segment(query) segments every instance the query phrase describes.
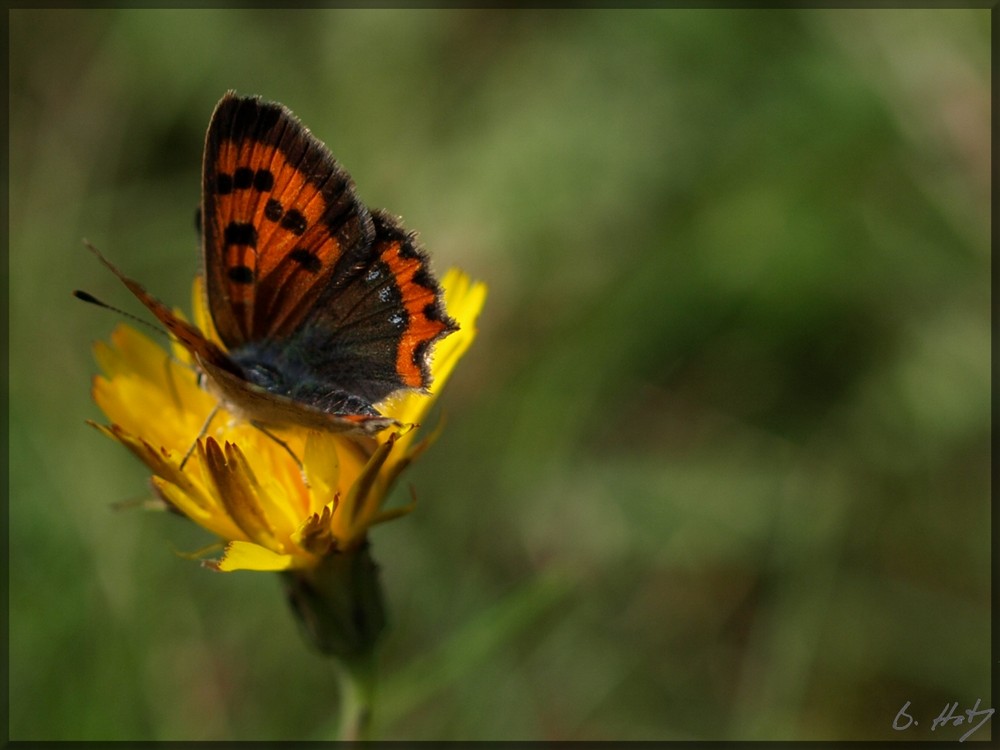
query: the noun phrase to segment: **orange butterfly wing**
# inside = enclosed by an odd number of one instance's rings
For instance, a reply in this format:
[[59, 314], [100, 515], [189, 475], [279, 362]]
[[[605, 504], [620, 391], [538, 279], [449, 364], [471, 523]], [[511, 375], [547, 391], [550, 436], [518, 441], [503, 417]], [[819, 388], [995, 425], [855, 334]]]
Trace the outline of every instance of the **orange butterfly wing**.
[[370, 214], [356, 196], [350, 176], [333, 159], [328, 150], [282, 105], [262, 102], [259, 98], [239, 98], [229, 91], [214, 110], [207, 134], [203, 168], [203, 255], [209, 308], [221, 339], [229, 349], [263, 338], [283, 338], [293, 333], [321, 296], [369, 246], [374, 235]]

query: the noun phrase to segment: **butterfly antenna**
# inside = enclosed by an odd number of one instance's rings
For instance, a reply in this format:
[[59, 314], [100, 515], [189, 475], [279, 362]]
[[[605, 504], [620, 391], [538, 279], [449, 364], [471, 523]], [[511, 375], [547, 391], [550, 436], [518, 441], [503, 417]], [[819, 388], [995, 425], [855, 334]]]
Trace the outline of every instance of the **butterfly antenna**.
[[78, 289], [73, 291], [73, 296], [80, 300], [111, 311], [142, 325], [158, 334], [171, 338], [168, 332], [154, 324], [137, 316], [102, 301], [87, 292]]

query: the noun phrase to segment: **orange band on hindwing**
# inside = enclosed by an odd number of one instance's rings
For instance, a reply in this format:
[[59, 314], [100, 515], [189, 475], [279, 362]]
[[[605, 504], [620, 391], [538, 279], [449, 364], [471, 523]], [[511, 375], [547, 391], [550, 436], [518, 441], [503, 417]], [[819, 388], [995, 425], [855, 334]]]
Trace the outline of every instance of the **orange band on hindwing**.
[[413, 255], [405, 256], [400, 241], [394, 241], [384, 250], [381, 259], [386, 264], [393, 275], [400, 291], [408, 319], [399, 344], [396, 361], [396, 369], [403, 383], [412, 389], [429, 386], [429, 375], [424, 364], [425, 348], [450, 326], [440, 318], [435, 307], [436, 296], [434, 290], [419, 283], [421, 273], [426, 273], [420, 258]]

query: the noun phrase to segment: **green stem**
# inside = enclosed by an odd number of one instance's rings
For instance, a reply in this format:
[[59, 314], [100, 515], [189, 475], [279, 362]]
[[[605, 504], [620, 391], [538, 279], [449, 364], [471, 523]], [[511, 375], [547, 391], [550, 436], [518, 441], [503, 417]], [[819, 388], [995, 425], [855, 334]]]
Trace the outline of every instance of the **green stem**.
[[340, 726], [338, 739], [342, 741], [370, 740], [371, 720], [374, 706], [375, 688], [375, 673], [374, 654], [370, 654], [339, 660], [338, 665], [341, 697], [340, 708]]

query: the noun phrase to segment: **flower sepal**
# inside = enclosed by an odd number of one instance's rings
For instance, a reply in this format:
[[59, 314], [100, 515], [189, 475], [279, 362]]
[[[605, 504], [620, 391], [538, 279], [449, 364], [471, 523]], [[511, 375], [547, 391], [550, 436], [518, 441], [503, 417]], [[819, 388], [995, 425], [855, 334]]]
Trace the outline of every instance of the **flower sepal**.
[[300, 625], [305, 639], [322, 653], [348, 661], [353, 661], [371, 654], [386, 625], [386, 619], [378, 568], [371, 556], [369, 543], [365, 541], [356, 547], [333, 551], [321, 558], [316, 566], [282, 571], [282, 578], [287, 600]]

